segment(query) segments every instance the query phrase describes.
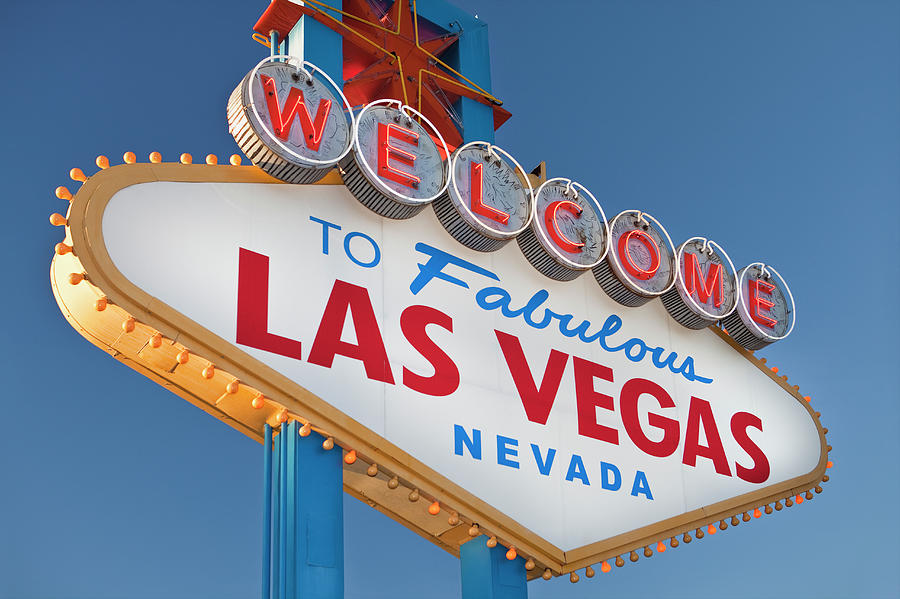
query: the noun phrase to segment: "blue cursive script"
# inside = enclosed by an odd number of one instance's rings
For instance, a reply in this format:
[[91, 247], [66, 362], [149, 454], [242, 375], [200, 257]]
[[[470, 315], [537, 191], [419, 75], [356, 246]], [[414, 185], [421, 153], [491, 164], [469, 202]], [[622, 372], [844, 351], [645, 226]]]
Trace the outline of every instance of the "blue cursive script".
[[[476, 304], [486, 311], [498, 310], [506, 318], [522, 318], [527, 325], [537, 329], [545, 329], [555, 322], [560, 333], [567, 338], [577, 338], [585, 343], [598, 343], [606, 352], [621, 352], [632, 362], [641, 362], [649, 355], [654, 366], [683, 376], [687, 381], [709, 384], [714, 379], [698, 375], [695, 371], [693, 358], [689, 355], [683, 359], [680, 365], [675, 365], [679, 355], [673, 351], [667, 352], [663, 347], [652, 347], [638, 337], [631, 338], [619, 345], [613, 345], [610, 338], [620, 331], [623, 323], [621, 318], [614, 314], [609, 315], [599, 330], [591, 332], [592, 324], [590, 320], [584, 320], [572, 327], [575, 316], [571, 314], [560, 314], [544, 306], [550, 295], [547, 290], [542, 289], [534, 293], [530, 299], [519, 308], [511, 307], [512, 299], [508, 291], [498, 285], [481, 288], [475, 295]], [[419, 272], [410, 287], [411, 292], [415, 295], [435, 278], [469, 289], [469, 285], [458, 277], [447, 274], [443, 269], [451, 265], [494, 280], [499, 282], [499, 278], [495, 273], [421, 242], [416, 244], [415, 249], [430, 257], [425, 264], [418, 264]]]

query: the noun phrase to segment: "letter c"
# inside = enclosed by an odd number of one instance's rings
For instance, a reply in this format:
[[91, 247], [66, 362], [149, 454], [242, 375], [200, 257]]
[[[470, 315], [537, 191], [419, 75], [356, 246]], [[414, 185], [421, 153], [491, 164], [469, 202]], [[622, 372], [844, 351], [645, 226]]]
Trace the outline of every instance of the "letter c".
[[561, 209], [568, 212], [579, 219], [584, 210], [577, 204], [568, 200], [560, 200], [550, 203], [547, 207], [544, 215], [544, 219], [547, 231], [549, 235], [558, 246], [565, 251], [571, 253], [581, 253], [584, 243], [576, 242], [568, 238], [559, 230], [557, 222], [557, 212]]

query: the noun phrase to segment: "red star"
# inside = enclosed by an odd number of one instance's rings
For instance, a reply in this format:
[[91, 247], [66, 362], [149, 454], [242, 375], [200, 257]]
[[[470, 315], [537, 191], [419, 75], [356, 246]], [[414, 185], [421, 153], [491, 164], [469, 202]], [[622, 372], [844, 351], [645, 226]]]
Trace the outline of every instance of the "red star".
[[[299, 6], [285, 1], [287, 11], [308, 15], [343, 36], [343, 63], [344, 92], [352, 106], [360, 106], [379, 98], [397, 99], [416, 108], [435, 124], [452, 149], [462, 144], [462, 136], [458, 128], [463, 125], [452, 105], [462, 96], [493, 107], [494, 129], [499, 128], [511, 115], [492, 96], [466, 81], [442, 62], [440, 57], [458, 39], [459, 33], [447, 32], [415, 14], [412, 4], [406, 0], [396, 0], [391, 8], [380, 14], [379, 4], [363, 0], [344, 0], [342, 20], [336, 19], [329, 11], [321, 9], [314, 3]], [[284, 28], [264, 23], [266, 14], [257, 24], [256, 30]]]

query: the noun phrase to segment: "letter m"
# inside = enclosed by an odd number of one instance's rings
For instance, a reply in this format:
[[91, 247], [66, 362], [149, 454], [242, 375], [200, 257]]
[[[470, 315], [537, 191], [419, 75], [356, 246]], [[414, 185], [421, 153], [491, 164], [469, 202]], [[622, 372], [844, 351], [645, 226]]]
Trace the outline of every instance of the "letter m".
[[696, 294], [700, 304], [708, 304], [711, 295], [714, 301], [714, 306], [718, 308], [722, 305], [724, 296], [724, 283], [722, 273], [722, 264], [710, 263], [705, 279], [702, 274], [698, 259], [695, 254], [684, 252], [684, 283], [686, 291], [690, 295]]
[[305, 144], [311, 151], [318, 151], [331, 107], [331, 100], [321, 98], [316, 113], [315, 121], [312, 120], [305, 102], [302, 90], [292, 86], [289, 92], [283, 108], [279, 106], [278, 94], [274, 79], [260, 73], [260, 80], [265, 95], [270, 120], [275, 134], [279, 139], [287, 141], [296, 115], [299, 118]]

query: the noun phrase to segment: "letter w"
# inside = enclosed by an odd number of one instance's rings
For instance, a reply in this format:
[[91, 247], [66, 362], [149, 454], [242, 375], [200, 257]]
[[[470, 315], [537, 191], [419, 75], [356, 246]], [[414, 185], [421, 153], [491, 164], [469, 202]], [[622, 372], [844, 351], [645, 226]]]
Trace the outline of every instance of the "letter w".
[[684, 252], [684, 276], [685, 288], [688, 294], [696, 293], [700, 303], [707, 304], [711, 295], [714, 300], [714, 306], [718, 308], [722, 305], [724, 293], [724, 283], [722, 275], [722, 264], [711, 263], [704, 282], [696, 254]]
[[518, 338], [512, 335], [495, 330], [498, 341], [523, 404], [528, 420], [542, 425], [546, 423], [560, 385], [569, 355], [556, 350], [551, 351], [539, 389], [536, 385]]
[[275, 81], [270, 77], [260, 74], [261, 83], [265, 94], [270, 120], [276, 136], [285, 142], [288, 138], [296, 114], [299, 118], [305, 143], [308, 148], [313, 151], [318, 151], [331, 107], [331, 100], [325, 99], [320, 99], [314, 123], [312, 120], [304, 100], [303, 91], [293, 86], [288, 94], [283, 110], [279, 105]]

